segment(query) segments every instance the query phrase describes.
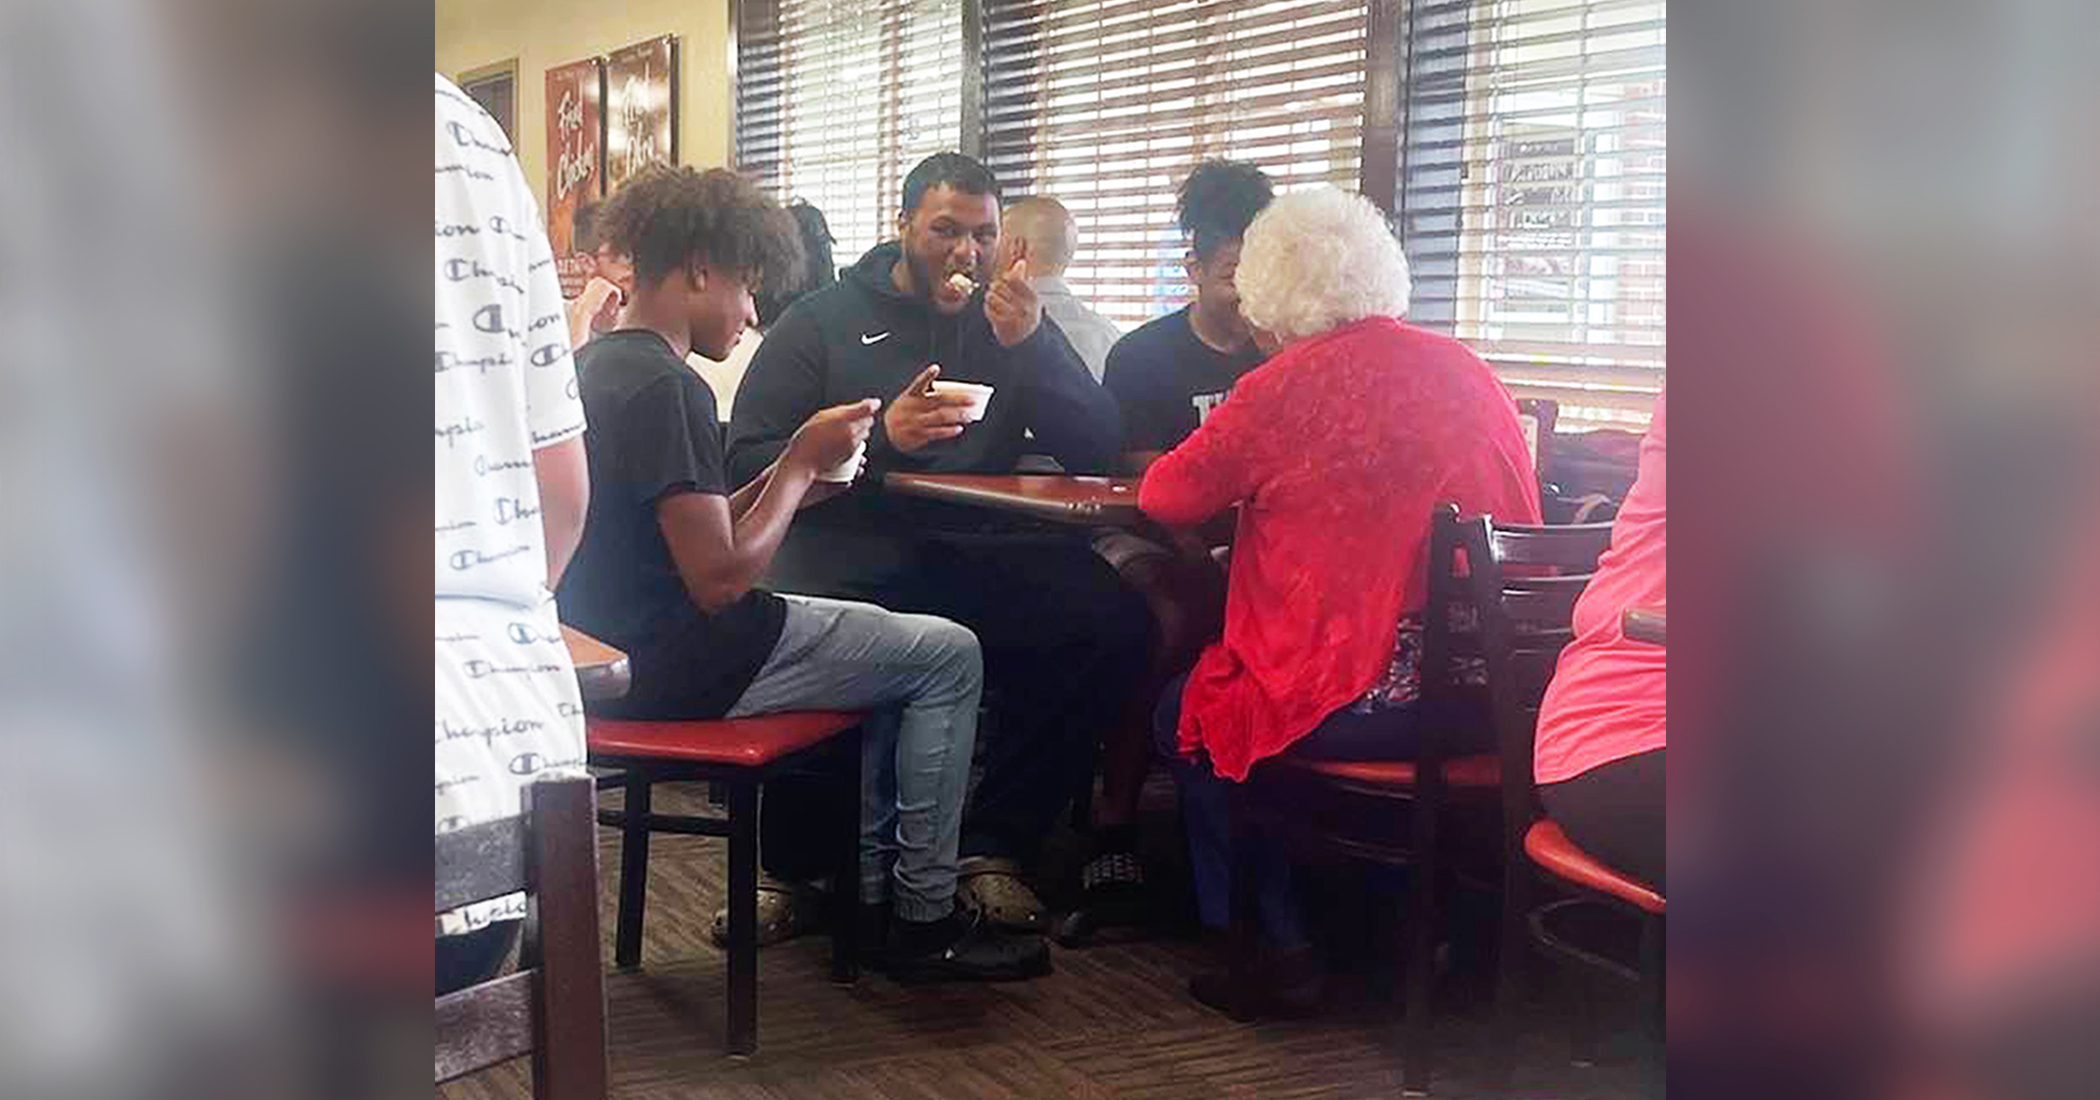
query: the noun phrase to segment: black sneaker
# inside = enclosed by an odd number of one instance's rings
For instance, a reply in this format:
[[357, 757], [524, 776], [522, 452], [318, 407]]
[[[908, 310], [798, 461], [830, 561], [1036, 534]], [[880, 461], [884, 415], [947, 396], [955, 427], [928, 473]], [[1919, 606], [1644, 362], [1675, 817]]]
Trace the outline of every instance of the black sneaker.
[[1150, 931], [1154, 918], [1151, 895], [1146, 886], [1143, 863], [1133, 851], [1115, 850], [1099, 853], [1081, 870], [1082, 895], [1072, 910], [1056, 923], [1053, 933], [1059, 945], [1076, 949], [1097, 942], [1125, 942], [1142, 938]]
[[1048, 946], [1040, 936], [1000, 932], [980, 915], [960, 908], [935, 922], [911, 922], [892, 916], [888, 948], [880, 962], [894, 980], [907, 983], [950, 981], [1012, 981], [1044, 976], [1051, 971]]

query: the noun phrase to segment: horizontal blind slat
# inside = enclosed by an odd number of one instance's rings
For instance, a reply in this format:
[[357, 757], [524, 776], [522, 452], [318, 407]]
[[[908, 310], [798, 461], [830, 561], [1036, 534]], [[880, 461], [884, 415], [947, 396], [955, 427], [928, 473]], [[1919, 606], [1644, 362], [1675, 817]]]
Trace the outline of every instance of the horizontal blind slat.
[[1104, 4], [1053, 3], [1039, 6], [1039, 14], [1026, 18], [1011, 16], [1002, 4], [987, 3], [985, 17], [987, 50], [1009, 50], [1086, 35], [1110, 37], [1120, 33], [1172, 30], [1191, 24], [1228, 29], [1269, 26], [1280, 20], [1303, 18], [1351, 4], [1362, 8], [1362, 0], [1323, 0], [1265, 5], [1271, 10], [1248, 15], [1245, 0], [1203, 0], [1199, 2], [1161, 3], [1156, 0], [1121, 0]]

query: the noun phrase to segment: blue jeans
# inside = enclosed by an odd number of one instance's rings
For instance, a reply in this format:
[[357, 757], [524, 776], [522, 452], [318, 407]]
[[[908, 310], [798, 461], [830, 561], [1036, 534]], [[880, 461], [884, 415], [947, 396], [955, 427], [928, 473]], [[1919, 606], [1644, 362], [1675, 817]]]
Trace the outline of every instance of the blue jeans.
[[[1206, 929], [1223, 930], [1231, 923], [1233, 849], [1230, 816], [1231, 781], [1217, 776], [1207, 758], [1190, 759], [1179, 754], [1176, 741], [1186, 675], [1169, 685], [1154, 716], [1154, 746], [1179, 786], [1199, 916]], [[1335, 711], [1286, 751], [1288, 755], [1335, 760], [1409, 759], [1418, 751], [1420, 733], [1415, 706], [1402, 706], [1360, 715], [1347, 707]], [[1285, 950], [1308, 943], [1293, 879], [1293, 865], [1284, 847], [1264, 837], [1251, 838], [1245, 864], [1256, 873], [1256, 916], [1264, 938]]]
[[946, 916], [953, 909], [962, 814], [984, 677], [977, 637], [968, 629], [939, 617], [894, 613], [870, 604], [783, 594], [789, 606], [780, 639], [759, 673], [727, 715], [733, 718], [808, 709], [870, 712], [862, 726], [860, 899], [867, 903], [890, 899], [894, 912], [905, 920], [926, 921]]
[[[1151, 620], [1146, 603], [1080, 538], [1068, 533], [962, 541], [811, 526], [799, 519], [775, 562], [767, 584], [774, 591], [808, 592], [942, 617], [969, 627], [981, 644], [987, 680], [993, 687], [996, 728], [983, 747], [982, 775], [965, 815], [962, 855], [1012, 858], [1025, 866], [1035, 862], [1074, 793], [1091, 777], [1099, 739], [1127, 705], [1146, 662]], [[837, 800], [819, 785], [791, 780], [769, 786], [762, 809], [762, 866], [773, 877], [794, 881], [821, 877], [832, 866], [826, 839], [840, 828], [822, 815], [822, 807]]]

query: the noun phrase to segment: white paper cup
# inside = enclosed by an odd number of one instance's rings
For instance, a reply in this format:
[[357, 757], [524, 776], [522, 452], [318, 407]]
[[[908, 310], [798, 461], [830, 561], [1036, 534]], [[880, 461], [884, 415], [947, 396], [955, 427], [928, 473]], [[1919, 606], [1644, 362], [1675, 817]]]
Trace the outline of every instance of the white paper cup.
[[972, 403], [965, 409], [966, 420], [973, 423], [983, 418], [995, 388], [983, 384], [937, 379], [930, 383], [931, 394], [942, 397], [957, 395], [969, 397]]
[[855, 480], [860, 472], [865, 460], [866, 444], [863, 440], [855, 449], [852, 455], [845, 461], [820, 473], [815, 480], [831, 483], [849, 483]]

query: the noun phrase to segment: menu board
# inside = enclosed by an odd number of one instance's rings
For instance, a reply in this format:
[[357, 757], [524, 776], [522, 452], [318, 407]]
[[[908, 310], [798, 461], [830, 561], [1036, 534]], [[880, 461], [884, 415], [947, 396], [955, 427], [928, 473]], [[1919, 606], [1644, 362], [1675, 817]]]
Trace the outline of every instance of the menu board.
[[665, 35], [613, 51], [606, 60], [606, 140], [607, 189], [609, 193], [650, 162], [677, 163], [676, 132], [676, 36]]
[[603, 98], [604, 64], [601, 58], [590, 58], [546, 71], [547, 165], [546, 201], [549, 236], [564, 297], [579, 295], [591, 272], [588, 257], [574, 249], [573, 220], [577, 207], [604, 194]]

